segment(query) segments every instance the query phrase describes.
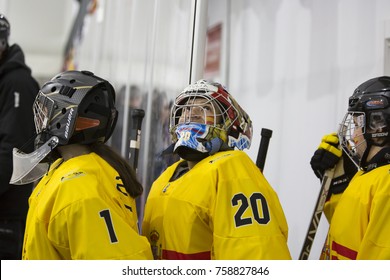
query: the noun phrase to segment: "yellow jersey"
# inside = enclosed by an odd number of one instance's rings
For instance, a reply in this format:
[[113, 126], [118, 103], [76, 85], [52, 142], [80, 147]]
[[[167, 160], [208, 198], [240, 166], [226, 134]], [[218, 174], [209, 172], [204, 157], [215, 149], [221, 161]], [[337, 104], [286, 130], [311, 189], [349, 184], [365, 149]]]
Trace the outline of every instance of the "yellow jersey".
[[371, 260], [390, 259], [390, 173], [389, 171], [390, 165], [384, 165], [368, 172], [358, 171], [352, 179], [348, 186], [343, 193], [332, 196], [328, 202], [326, 202], [324, 210], [330, 223], [330, 227], [326, 243], [321, 258], [324, 259], [357, 260], [362, 259]]
[[60, 159], [53, 164], [47, 175], [43, 177], [34, 190], [29, 200], [30, 206], [27, 219], [23, 251], [23, 259], [42, 259], [46, 260], [59, 259], [153, 259], [147, 238], [139, 235], [137, 223], [137, 213], [135, 201], [125, 190], [117, 172], [108, 163], [95, 153], [91, 153], [70, 159], [64, 162]]
[[261, 172], [244, 151], [222, 151], [204, 159], [198, 163], [189, 171], [175, 180], [171, 180], [177, 168], [186, 163], [182, 160], [169, 167], [153, 184], [146, 203], [142, 230], [142, 234], [149, 239], [155, 259], [288, 259], [292, 259], [287, 245], [288, 228], [284, 213], [276, 193], [271, 187]]

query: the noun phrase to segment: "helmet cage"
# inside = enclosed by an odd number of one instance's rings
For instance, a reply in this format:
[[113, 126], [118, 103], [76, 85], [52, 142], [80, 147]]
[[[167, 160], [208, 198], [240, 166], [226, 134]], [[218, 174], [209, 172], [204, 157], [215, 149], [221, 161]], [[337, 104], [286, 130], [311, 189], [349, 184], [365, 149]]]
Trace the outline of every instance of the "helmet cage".
[[366, 132], [366, 116], [364, 112], [348, 112], [343, 119], [340, 125], [338, 133], [339, 139], [340, 144], [345, 153], [347, 154], [357, 167], [359, 167], [363, 152], [366, 146], [366, 140], [356, 143], [355, 138], [362, 136], [365, 138], [364, 136]]
[[[210, 140], [216, 137], [221, 138], [225, 143], [227, 140], [227, 135], [226, 130], [223, 126], [226, 122], [225, 118], [226, 114], [225, 109], [221, 112], [221, 107], [214, 103], [210, 96], [202, 95], [193, 95], [181, 100], [181, 105], [175, 103], [172, 109], [171, 125], [173, 123], [176, 125], [171, 126], [171, 133], [173, 133], [173, 139], [175, 143], [182, 133], [183, 125], [199, 124], [204, 125], [204, 128], [207, 133], [197, 134], [197, 139], [205, 141]], [[177, 128], [181, 125], [181, 129]]]
[[[210, 127], [204, 130], [208, 132], [196, 138], [201, 142], [206, 142], [218, 137], [231, 148], [245, 149], [250, 147], [252, 132], [252, 126], [250, 118], [226, 90], [219, 83], [211, 83], [204, 80], [200, 80], [184, 89], [182, 93], [176, 98], [171, 110], [170, 125], [170, 131], [172, 136], [173, 142], [177, 142], [180, 132], [183, 129], [181, 125], [180, 131], [177, 130], [179, 125], [184, 124], [192, 124], [199, 123]], [[207, 118], [206, 110], [210, 110], [209, 115], [213, 115], [213, 118]]]
[[38, 133], [39, 135], [42, 131], [47, 129], [48, 121], [49, 123], [49, 118], [51, 118], [54, 107], [55, 102], [50, 97], [46, 95], [41, 92], [39, 92], [33, 105], [34, 121], [37, 135]]

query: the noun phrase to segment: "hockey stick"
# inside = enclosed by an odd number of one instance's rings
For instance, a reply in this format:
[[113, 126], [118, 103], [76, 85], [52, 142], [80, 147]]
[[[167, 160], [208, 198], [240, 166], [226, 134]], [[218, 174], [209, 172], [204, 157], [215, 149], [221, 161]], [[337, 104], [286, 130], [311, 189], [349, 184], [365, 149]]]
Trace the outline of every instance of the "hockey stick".
[[320, 221], [321, 217], [331, 184], [333, 178], [338, 177], [343, 169], [343, 159], [342, 156], [335, 166], [331, 169], [326, 170], [323, 177], [320, 191], [314, 210], [311, 220], [304, 242], [299, 258], [299, 260], [307, 260], [309, 257], [311, 249]]
[[318, 227], [321, 217], [323, 209], [328, 193], [333, 176], [335, 171], [335, 167], [325, 171], [322, 181], [320, 192], [318, 197], [307, 233], [304, 242], [299, 258], [301, 260], [307, 260], [310, 254], [311, 249]]
[[266, 158], [268, 150], [269, 143], [272, 136], [272, 130], [266, 128], [262, 128], [261, 135], [261, 140], [258, 153], [256, 162], [256, 166], [260, 169], [261, 172], [263, 172]]
[[145, 114], [144, 110], [140, 109], [131, 109], [131, 113], [132, 121], [130, 133], [129, 154], [129, 160], [130, 166], [132, 166], [135, 172], [137, 172], [138, 162], [138, 156], [140, 147], [141, 133], [141, 128], [143, 119], [145, 115]]

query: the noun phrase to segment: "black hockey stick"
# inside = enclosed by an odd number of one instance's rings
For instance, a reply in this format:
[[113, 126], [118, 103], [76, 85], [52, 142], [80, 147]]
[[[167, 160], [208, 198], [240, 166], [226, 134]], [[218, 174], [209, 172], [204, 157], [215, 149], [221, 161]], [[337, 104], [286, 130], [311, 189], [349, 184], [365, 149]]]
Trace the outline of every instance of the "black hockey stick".
[[309, 257], [311, 249], [320, 221], [324, 206], [333, 177], [334, 177], [335, 167], [325, 171], [322, 181], [321, 186], [320, 192], [318, 197], [307, 233], [304, 242], [299, 258], [299, 260], [307, 260]]
[[257, 157], [256, 164], [262, 173], [263, 172], [266, 158], [268, 150], [269, 143], [272, 136], [272, 130], [266, 128], [262, 128], [261, 135], [261, 140]]
[[135, 171], [136, 172], [137, 172], [138, 162], [138, 158], [140, 146], [141, 136], [141, 128], [143, 119], [145, 115], [145, 114], [144, 110], [140, 109], [131, 109], [131, 113], [132, 121], [130, 133], [129, 154], [129, 160], [130, 166], [132, 166]]
[[324, 207], [328, 194], [331, 184], [333, 178], [340, 176], [343, 172], [343, 158], [341, 157], [336, 166], [331, 169], [326, 170], [323, 177], [320, 191], [314, 210], [311, 220], [304, 242], [299, 258], [299, 260], [307, 260], [309, 257], [311, 249], [320, 221]]

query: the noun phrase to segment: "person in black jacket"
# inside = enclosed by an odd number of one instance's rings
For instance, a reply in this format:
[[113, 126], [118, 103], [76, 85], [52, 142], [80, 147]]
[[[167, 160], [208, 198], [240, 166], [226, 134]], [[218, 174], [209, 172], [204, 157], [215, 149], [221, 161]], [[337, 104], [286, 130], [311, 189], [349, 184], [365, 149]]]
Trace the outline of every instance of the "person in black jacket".
[[[10, 33], [10, 24], [4, 15], [0, 14], [0, 256], [2, 260], [7, 259], [21, 259], [22, 245], [26, 218], [28, 207], [28, 199], [32, 191], [33, 185], [29, 185], [17, 186], [9, 184], [13, 169], [12, 154], [13, 148], [22, 148], [33, 151], [34, 142], [28, 140], [33, 139], [35, 132], [32, 107], [35, 97], [39, 90], [39, 86], [36, 80], [32, 77], [30, 68], [25, 63], [24, 54], [21, 48], [16, 44], [9, 46], [8, 40]], [[28, 147], [23, 144], [29, 142]]]

